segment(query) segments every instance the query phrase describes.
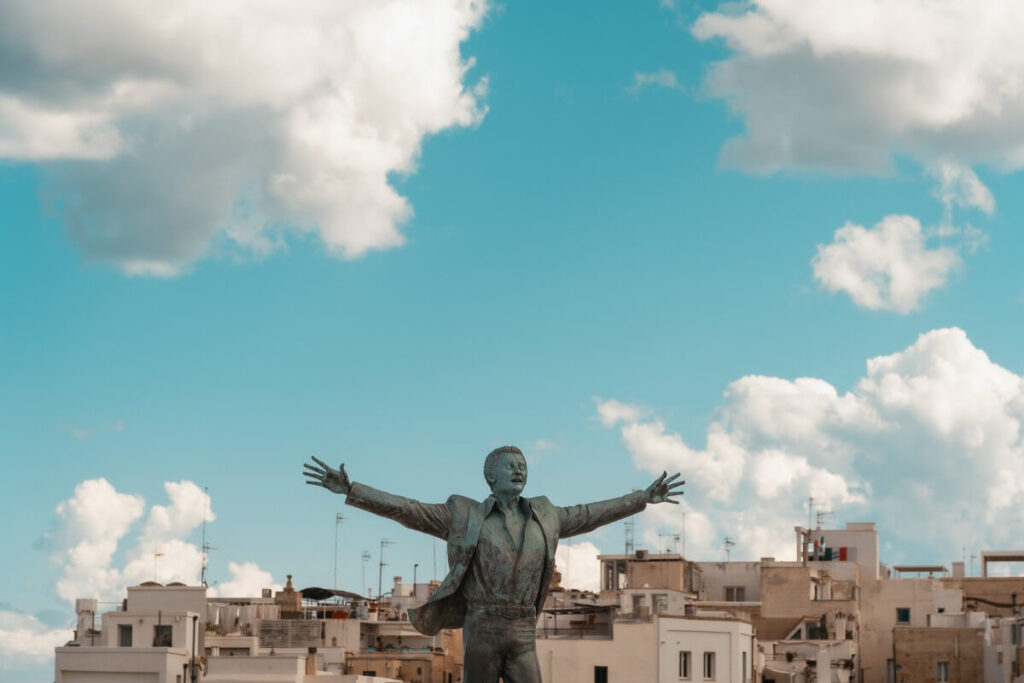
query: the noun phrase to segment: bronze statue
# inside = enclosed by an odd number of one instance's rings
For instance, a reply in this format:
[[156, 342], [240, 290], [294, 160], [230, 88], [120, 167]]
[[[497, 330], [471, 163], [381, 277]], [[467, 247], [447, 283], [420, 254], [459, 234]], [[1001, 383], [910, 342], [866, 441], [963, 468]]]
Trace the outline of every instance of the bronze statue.
[[493, 493], [483, 502], [452, 494], [444, 504], [426, 504], [350, 481], [343, 464], [336, 470], [313, 456], [315, 464], [304, 464], [307, 482], [347, 496], [346, 502], [446, 541], [450, 571], [437, 590], [423, 606], [408, 613], [415, 629], [430, 636], [445, 628], [464, 628], [465, 683], [538, 683], [542, 683], [535, 647], [536, 618], [544, 603], [555, 564], [555, 550], [559, 539], [582, 534], [640, 511], [649, 503], [677, 502], [670, 497], [681, 495], [679, 475], [665, 472], [647, 488], [615, 499], [567, 507], [554, 506], [546, 497], [524, 498], [520, 496], [527, 479], [527, 465], [521, 450], [511, 445], [494, 449], [485, 459], [484, 476]]

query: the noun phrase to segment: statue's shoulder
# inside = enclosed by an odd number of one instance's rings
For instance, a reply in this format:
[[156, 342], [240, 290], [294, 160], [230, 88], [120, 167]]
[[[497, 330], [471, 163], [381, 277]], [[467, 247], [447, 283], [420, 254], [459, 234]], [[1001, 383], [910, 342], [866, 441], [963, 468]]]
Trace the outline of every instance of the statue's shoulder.
[[467, 508], [472, 507], [480, 504], [480, 502], [469, 497], [456, 494], [452, 494], [447, 500], [448, 507]]
[[547, 511], [555, 507], [548, 497], [543, 496], [534, 497], [528, 498], [529, 503], [534, 509]]

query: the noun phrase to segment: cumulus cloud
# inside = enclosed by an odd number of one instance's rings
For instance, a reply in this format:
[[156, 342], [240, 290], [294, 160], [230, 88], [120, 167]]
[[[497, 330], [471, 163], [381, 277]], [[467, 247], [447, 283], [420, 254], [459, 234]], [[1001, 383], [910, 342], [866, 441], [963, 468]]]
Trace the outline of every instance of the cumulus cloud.
[[111, 566], [113, 557], [120, 541], [144, 512], [144, 500], [141, 496], [118, 493], [108, 481], [101, 479], [83, 481], [77, 486], [73, 497], [58, 504], [55, 512], [59, 526], [54, 560], [64, 565], [64, 572], [57, 584], [57, 593], [71, 602], [80, 597], [100, 596], [110, 597], [111, 591], [121, 580], [120, 572]]
[[[690, 557], [719, 557], [725, 535], [738, 540], [733, 556], [793, 558], [793, 524], [807, 524], [806, 500], [813, 495], [816, 507], [833, 511], [835, 521], [875, 520], [897, 549], [897, 556], [937, 562], [959, 556], [961, 547], [1003, 547], [1024, 533], [1024, 524], [1012, 512], [1024, 504], [1024, 439], [1024, 378], [995, 363], [958, 328], [928, 331], [904, 350], [867, 360], [865, 374], [849, 392], [841, 393], [823, 379], [750, 376], [733, 381], [707, 430], [705, 448], [692, 447], [655, 417], [620, 422], [616, 425], [637, 466], [651, 473], [680, 470], [688, 482], [685, 502], [704, 516], [700, 524], [688, 514], [687, 524], [701, 529], [699, 538], [686, 543]], [[675, 523], [660, 506], [645, 513], [646, 524], [662, 528]]]
[[753, 0], [745, 4], [728, 3], [699, 17], [691, 31], [700, 40], [722, 39], [733, 54], [711, 68], [706, 82], [711, 95], [723, 98], [746, 123], [746, 133], [726, 143], [722, 161], [758, 172], [803, 168], [877, 172], [891, 169], [893, 154], [907, 154], [927, 164], [947, 158], [1017, 170], [1024, 164], [1024, 49], [1018, 37], [1024, 28], [1024, 7], [1012, 0], [930, 2], [925, 0], [866, 0], [855, 3], [828, 1], [810, 3], [793, 0]]
[[0, 610], [0, 670], [41, 664], [53, 659], [54, 648], [72, 640], [73, 629], [51, 629], [34, 616], [10, 610]]
[[621, 402], [613, 399], [607, 400], [595, 399], [598, 415], [605, 427], [613, 427], [621, 422], [638, 422], [643, 414], [643, 410], [640, 407]]
[[129, 273], [168, 276], [212, 250], [231, 244], [259, 255], [280, 247], [286, 231], [314, 233], [332, 253], [347, 259], [404, 243], [399, 227], [413, 210], [390, 181], [391, 175], [413, 173], [424, 137], [452, 127], [475, 125], [484, 116], [486, 79], [465, 82], [473, 61], [460, 55], [460, 44], [479, 26], [487, 10], [486, 0], [298, 0], [289, 4], [174, 0], [144, 7], [124, 0], [19, 2], [0, 0], [0, 158], [42, 163], [47, 181], [46, 195], [88, 260], [115, 263]]
[[561, 585], [566, 588], [597, 592], [600, 588], [599, 564], [597, 557], [601, 552], [593, 543], [586, 541], [574, 541], [570, 538], [561, 542], [556, 550], [556, 565], [558, 570], [562, 575]]
[[208, 595], [212, 596], [233, 597], [259, 597], [262, 593], [262, 589], [269, 588], [276, 591], [281, 590], [282, 586], [274, 581], [270, 573], [259, 568], [258, 564], [251, 562], [228, 562], [228, 569], [231, 576], [229, 580], [219, 583], [208, 590]]
[[951, 273], [963, 264], [959, 248], [945, 245], [928, 247], [928, 237], [917, 219], [906, 215], [889, 215], [870, 229], [850, 222], [835, 231], [833, 242], [827, 245], [819, 245], [812, 263], [815, 278], [826, 291], [847, 293], [859, 307], [907, 313], [917, 308], [928, 293], [945, 285]]
[[[57, 530], [51, 540], [54, 562], [63, 565], [63, 573], [57, 584], [57, 594], [72, 603], [76, 598], [93, 597], [109, 602], [123, 599], [125, 587], [151, 580], [167, 583], [177, 581], [192, 585], [200, 583], [203, 560], [202, 549], [188, 539], [204, 521], [215, 521], [208, 495], [191, 481], [166, 482], [164, 487], [169, 503], [151, 505], [146, 515], [146, 501], [140, 496], [118, 492], [105, 478], [80, 483], [71, 498], [58, 504], [56, 510]], [[224, 585], [240, 591], [251, 591], [254, 583], [261, 582], [260, 588], [273, 586], [270, 576], [253, 563], [232, 563], [228, 564], [231, 577]], [[144, 516], [145, 520], [138, 529], [137, 524]], [[241, 592], [232, 595], [248, 595], [253, 593]]]

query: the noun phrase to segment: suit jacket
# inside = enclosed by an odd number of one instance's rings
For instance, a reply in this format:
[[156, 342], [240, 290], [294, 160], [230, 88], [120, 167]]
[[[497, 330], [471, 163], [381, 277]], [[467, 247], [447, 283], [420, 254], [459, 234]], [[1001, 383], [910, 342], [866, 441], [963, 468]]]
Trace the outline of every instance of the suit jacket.
[[[346, 500], [349, 504], [399, 522], [405, 526], [446, 540], [450, 571], [432, 597], [420, 608], [410, 611], [410, 621], [417, 630], [427, 635], [433, 635], [443, 628], [462, 628], [468, 605], [461, 591], [463, 580], [473, 560], [483, 520], [496, 502], [492, 496], [482, 502], [454, 494], [444, 504], [427, 504], [408, 498], [387, 493], [359, 483], [353, 483]], [[545, 497], [525, 498], [534, 519], [538, 522], [545, 540], [545, 564], [540, 570], [540, 586], [535, 606], [539, 614], [543, 606], [555, 565], [555, 551], [559, 539], [589, 532], [599, 527], [643, 510], [646, 505], [645, 491], [636, 491], [621, 497], [593, 503], [566, 507], [555, 506]]]

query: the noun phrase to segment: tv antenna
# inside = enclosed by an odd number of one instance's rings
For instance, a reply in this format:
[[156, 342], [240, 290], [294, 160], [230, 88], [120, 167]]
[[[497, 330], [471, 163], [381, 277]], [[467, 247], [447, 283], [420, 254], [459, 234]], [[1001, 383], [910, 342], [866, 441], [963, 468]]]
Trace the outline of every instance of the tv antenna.
[[207, 543], [206, 532], [206, 527], [209, 504], [208, 487], [204, 487], [204, 508], [202, 526], [202, 543], [201, 548], [202, 552], [201, 571], [201, 582], [203, 586], [207, 586], [206, 573], [208, 562], [208, 551], [216, 549]]
[[364, 550], [361, 555], [362, 567], [362, 586], [361, 590], [365, 590], [368, 594], [370, 591], [370, 587], [366, 585], [366, 578], [365, 573], [366, 567], [366, 563], [371, 559], [371, 555], [369, 551]]
[[158, 574], [157, 571], [157, 561], [159, 557], [163, 557], [165, 553], [159, 552], [158, 547], [154, 544], [154, 550], [153, 554], [154, 562], [154, 568], [153, 581], [156, 582]]
[[737, 544], [733, 538], [726, 536], [723, 542], [723, 547], [727, 558], [727, 562], [730, 561], [730, 554], [731, 548]]
[[338, 587], [337, 572], [338, 574], [338, 540], [340, 524], [344, 520], [344, 516], [340, 513], [336, 513], [335, 522], [334, 547], [334, 562], [333, 583], [333, 587], [336, 591]]
[[379, 569], [377, 598], [379, 603], [382, 593], [382, 577], [383, 567], [388, 565], [383, 560], [384, 547], [396, 543], [385, 538], [382, 538], [380, 542]]
[[[662, 542], [665, 553], [673, 552], [678, 554], [678, 548], [680, 541], [680, 534], [666, 533], [659, 533], [658, 535]], [[672, 543], [672, 548], [669, 547], [668, 542], [666, 539], [671, 539]]]
[[831, 516], [832, 512], [829, 510], [824, 508], [820, 508], [815, 514], [815, 518], [817, 523], [816, 529], [821, 531], [823, 520]]
[[635, 549], [634, 537], [635, 521], [633, 515], [625, 520], [624, 524], [625, 528], [625, 554], [630, 555], [634, 553]]

